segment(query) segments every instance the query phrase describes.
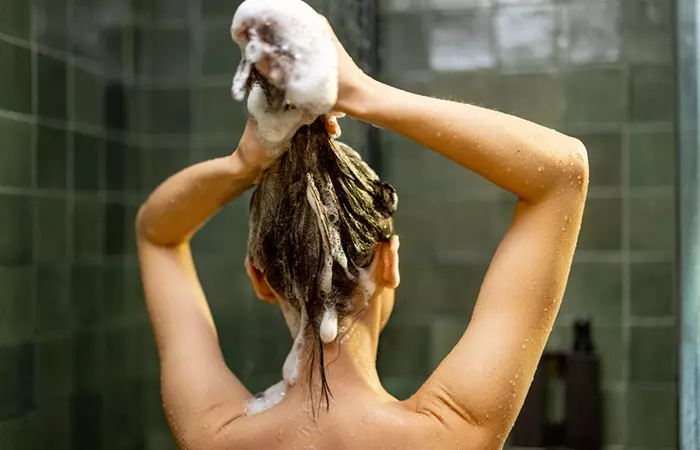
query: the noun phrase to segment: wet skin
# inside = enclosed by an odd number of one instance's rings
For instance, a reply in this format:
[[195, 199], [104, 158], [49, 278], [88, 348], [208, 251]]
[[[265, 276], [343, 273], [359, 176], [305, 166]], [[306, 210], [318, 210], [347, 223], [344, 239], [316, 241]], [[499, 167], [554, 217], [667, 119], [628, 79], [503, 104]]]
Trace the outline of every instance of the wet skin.
[[[411, 94], [380, 83], [363, 74], [339, 44], [339, 95], [336, 110], [402, 135], [480, 175], [519, 197], [513, 220], [489, 266], [469, 325], [460, 341], [415, 394], [404, 402], [393, 398], [383, 389], [375, 369], [378, 336], [389, 318], [394, 302], [394, 290], [399, 285], [398, 238], [378, 246], [373, 274], [376, 288], [361, 318], [344, 341], [327, 344], [327, 374], [333, 395], [330, 410], [313, 414], [308, 392], [317, 392], [315, 384], [307, 385], [309, 368], [302, 364], [300, 378], [280, 404], [254, 417], [245, 416], [245, 404], [253, 397], [224, 363], [211, 314], [195, 270], [189, 243], [192, 236], [220, 207], [249, 189], [270, 157], [255, 139], [255, 123], [250, 121], [234, 154], [189, 167], [162, 183], [141, 208], [137, 221], [139, 256], [148, 307], [160, 356], [164, 407], [174, 435], [182, 449], [457, 449], [489, 449], [502, 447], [522, 405], [562, 300], [580, 227], [588, 185], [588, 165], [585, 147], [577, 140], [519, 118], [469, 105]], [[289, 309], [256, 268], [248, 264], [249, 277], [260, 299], [282, 306], [293, 334], [295, 325]], [[333, 131], [338, 125], [329, 119], [328, 128]], [[410, 348], [394, 348], [398, 352], [411, 352]], [[302, 361], [311, 349], [303, 350]]]

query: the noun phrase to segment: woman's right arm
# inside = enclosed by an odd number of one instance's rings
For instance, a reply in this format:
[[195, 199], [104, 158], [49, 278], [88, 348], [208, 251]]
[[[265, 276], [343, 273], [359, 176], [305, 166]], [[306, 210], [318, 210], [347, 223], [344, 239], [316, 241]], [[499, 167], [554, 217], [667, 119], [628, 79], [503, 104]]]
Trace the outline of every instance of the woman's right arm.
[[463, 337], [420, 390], [409, 402], [416, 410], [456, 429], [466, 421], [471, 424], [470, 439], [481, 448], [500, 448], [517, 417], [530, 385], [562, 300], [579, 232], [588, 185], [588, 167], [586, 150], [578, 140], [522, 119], [483, 108], [411, 94], [380, 83], [361, 73], [343, 51], [341, 55], [341, 82], [337, 110], [405, 136], [479, 174], [519, 197], [514, 218], [492, 261], [480, 291], [471, 321]]

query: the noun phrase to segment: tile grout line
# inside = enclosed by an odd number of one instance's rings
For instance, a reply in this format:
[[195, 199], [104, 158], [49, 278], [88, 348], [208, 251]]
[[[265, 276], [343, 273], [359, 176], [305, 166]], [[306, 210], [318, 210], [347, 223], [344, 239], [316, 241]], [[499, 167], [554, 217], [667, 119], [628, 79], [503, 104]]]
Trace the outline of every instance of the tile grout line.
[[[31, 243], [31, 275], [32, 285], [30, 293], [30, 301], [32, 305], [31, 317], [32, 329], [32, 340], [34, 340], [37, 328], [37, 321], [38, 299], [37, 293], [38, 275], [38, 245], [40, 232], [39, 217], [39, 203], [37, 197], [31, 195], [31, 234], [32, 238]], [[38, 108], [39, 103], [38, 92], [38, 55], [36, 49], [37, 33], [35, 11], [30, 3], [29, 21], [31, 69], [31, 111], [33, 117], [38, 117], [39, 113]], [[30, 160], [31, 180], [30, 185], [34, 191], [38, 186], [38, 126], [35, 120], [31, 125]], [[34, 369], [35, 375], [39, 372], [36, 366]]]
[[[630, 166], [629, 159], [630, 155], [629, 148], [630, 142], [629, 129], [623, 125], [621, 137], [622, 169], [621, 179], [622, 185], [622, 228], [621, 232], [622, 238], [622, 330], [623, 352], [622, 358], [623, 364], [622, 376], [624, 385], [623, 390], [624, 405], [622, 410], [623, 426], [621, 433], [623, 446], [628, 439], [628, 407], [630, 391], [629, 387], [630, 381], [630, 361], [631, 331], [630, 327], [631, 311], [630, 226]], [[624, 103], [629, 109], [629, 79], [630, 75], [628, 67], [624, 72], [625, 87], [624, 92]]]

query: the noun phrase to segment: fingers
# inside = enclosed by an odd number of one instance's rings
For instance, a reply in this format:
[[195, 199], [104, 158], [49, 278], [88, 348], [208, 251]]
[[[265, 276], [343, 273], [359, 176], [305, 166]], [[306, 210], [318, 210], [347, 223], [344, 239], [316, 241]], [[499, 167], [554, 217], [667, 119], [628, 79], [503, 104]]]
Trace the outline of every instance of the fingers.
[[332, 138], [336, 139], [340, 137], [341, 133], [341, 129], [339, 124], [337, 118], [331, 115], [327, 115], [325, 124], [326, 130]]

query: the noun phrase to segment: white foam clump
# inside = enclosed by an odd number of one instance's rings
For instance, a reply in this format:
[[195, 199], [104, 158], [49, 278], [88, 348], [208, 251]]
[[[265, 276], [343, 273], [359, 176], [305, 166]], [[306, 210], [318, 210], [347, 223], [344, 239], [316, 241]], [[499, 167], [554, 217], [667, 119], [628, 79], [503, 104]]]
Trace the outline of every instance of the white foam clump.
[[320, 329], [320, 336], [323, 343], [326, 344], [333, 342], [336, 338], [338, 333], [338, 321], [337, 312], [335, 308], [330, 308], [325, 311], [321, 324]]
[[289, 142], [299, 128], [304, 125], [312, 123], [315, 117], [300, 109], [283, 110], [274, 110], [270, 107], [262, 88], [257, 84], [252, 87], [249, 95], [247, 105], [249, 113], [254, 116], [257, 122], [257, 135], [262, 147], [275, 159], [283, 153], [286, 149], [285, 144]]
[[241, 47], [244, 57], [234, 79], [233, 94], [240, 102], [245, 94], [244, 85], [253, 64], [260, 62], [265, 56], [275, 57], [272, 47], [263, 40], [264, 36], [260, 36], [259, 27], [269, 26], [275, 37], [276, 45], [292, 58], [292, 63], [286, 70], [285, 85], [279, 87], [285, 91], [285, 99], [288, 103], [304, 110], [315, 116], [328, 113], [336, 104], [338, 92], [338, 58], [331, 30], [322, 17], [310, 6], [302, 0], [246, 0], [239, 7], [234, 16], [231, 30], [234, 41]]
[[246, 415], [251, 416], [258, 414], [280, 403], [286, 394], [287, 390], [287, 385], [285, 381], [281, 381], [267, 389], [263, 394], [256, 397], [247, 402], [245, 406], [245, 411]]

